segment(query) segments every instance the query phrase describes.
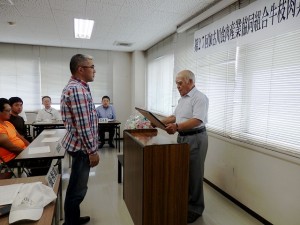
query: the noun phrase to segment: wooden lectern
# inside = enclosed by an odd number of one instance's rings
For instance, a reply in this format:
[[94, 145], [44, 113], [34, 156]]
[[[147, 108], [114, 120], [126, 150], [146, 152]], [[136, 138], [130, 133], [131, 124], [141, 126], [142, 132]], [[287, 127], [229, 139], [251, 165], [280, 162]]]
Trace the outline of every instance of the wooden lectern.
[[124, 154], [124, 162], [123, 197], [135, 225], [180, 225], [187, 224], [188, 198], [189, 150], [188, 144], [178, 144], [166, 136], [159, 134], [156, 129], [138, 129], [136, 130], [124, 130], [123, 136], [124, 140], [123, 152]]

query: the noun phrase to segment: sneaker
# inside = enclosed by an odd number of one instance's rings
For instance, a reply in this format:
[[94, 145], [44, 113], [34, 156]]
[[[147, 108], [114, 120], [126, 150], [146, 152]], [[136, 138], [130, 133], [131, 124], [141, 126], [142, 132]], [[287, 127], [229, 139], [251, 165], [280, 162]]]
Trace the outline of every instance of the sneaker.
[[[84, 216], [86, 217], [80, 217], [79, 220], [79, 224], [81, 225], [85, 224], [90, 221], [90, 217], [88, 216]], [[64, 221], [63, 225], [66, 225]]]
[[188, 211], [188, 217], [187, 221], [188, 223], [192, 223], [196, 221], [201, 215], [191, 211]]
[[80, 217], [79, 222], [80, 225], [84, 224], [90, 221], [90, 217], [88, 216], [84, 216], [86, 217]]

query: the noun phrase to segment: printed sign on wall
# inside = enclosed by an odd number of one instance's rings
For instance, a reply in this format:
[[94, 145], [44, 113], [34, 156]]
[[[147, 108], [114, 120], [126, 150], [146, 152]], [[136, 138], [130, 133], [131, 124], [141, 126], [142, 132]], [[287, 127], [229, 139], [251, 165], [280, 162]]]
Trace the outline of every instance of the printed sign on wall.
[[236, 11], [217, 21], [195, 32], [193, 47], [196, 54], [209, 54], [217, 49], [222, 51], [222, 48], [227, 48], [231, 46], [237, 46], [248, 43], [265, 39], [289, 32], [291, 31], [300, 29], [300, 0], [276, 0], [278, 1], [270, 0], [259, 0], [254, 2], [246, 7]]

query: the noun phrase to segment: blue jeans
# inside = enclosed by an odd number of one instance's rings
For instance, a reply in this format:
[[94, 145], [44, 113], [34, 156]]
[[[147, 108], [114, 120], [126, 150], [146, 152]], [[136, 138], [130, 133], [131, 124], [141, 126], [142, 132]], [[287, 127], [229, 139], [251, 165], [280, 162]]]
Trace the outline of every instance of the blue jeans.
[[70, 178], [68, 186], [66, 193], [64, 208], [65, 214], [65, 225], [79, 225], [80, 211], [80, 205], [84, 198], [86, 194], [88, 189], [87, 185], [89, 177], [90, 168], [88, 155], [81, 151], [69, 153], [72, 157], [72, 166]]

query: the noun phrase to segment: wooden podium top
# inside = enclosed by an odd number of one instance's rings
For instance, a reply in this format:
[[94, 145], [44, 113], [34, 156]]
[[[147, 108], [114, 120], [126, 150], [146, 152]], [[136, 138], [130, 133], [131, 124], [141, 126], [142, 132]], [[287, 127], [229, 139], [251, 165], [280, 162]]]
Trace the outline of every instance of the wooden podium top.
[[153, 128], [149, 129], [140, 129], [124, 130], [125, 133], [126, 131], [130, 135], [139, 143], [143, 146], [156, 145], [175, 144], [177, 144], [177, 142], [173, 140], [166, 136], [160, 135], [158, 135], [158, 133], [157, 129], [151, 129]]

